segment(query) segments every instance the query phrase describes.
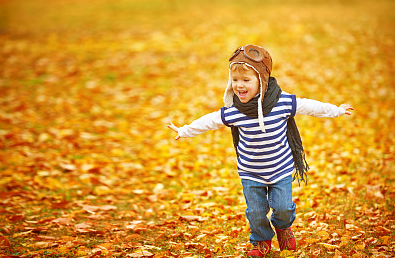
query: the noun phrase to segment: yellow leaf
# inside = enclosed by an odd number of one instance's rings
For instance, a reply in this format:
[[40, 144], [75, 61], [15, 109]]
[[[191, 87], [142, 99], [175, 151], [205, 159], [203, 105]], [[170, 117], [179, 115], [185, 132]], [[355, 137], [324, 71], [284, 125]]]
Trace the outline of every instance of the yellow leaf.
[[78, 256], [83, 256], [87, 254], [85, 251], [86, 250], [78, 250], [76, 254]]
[[51, 177], [46, 177], [48, 178], [45, 178], [46, 183], [46, 187], [47, 187], [52, 190], [61, 189], [65, 188], [64, 187], [64, 186], [61, 182], [56, 179]]
[[348, 238], [346, 237], [341, 237], [340, 239], [341, 241], [340, 246], [344, 246], [348, 244]]
[[247, 225], [244, 227], [244, 231], [249, 233], [251, 230], [250, 231], [250, 227], [251, 226]]
[[100, 245], [99, 247], [101, 250], [101, 255], [106, 255], [110, 252], [106, 249], [100, 248]]
[[64, 253], [68, 251], [70, 249], [64, 246], [61, 246], [57, 248], [57, 251], [61, 253]]
[[295, 257], [293, 256], [292, 255], [293, 252], [289, 250], [283, 250], [282, 252], [281, 250], [280, 257], [285, 258], [290, 258], [293, 257], [291, 258]]
[[331, 250], [337, 249], [340, 247], [336, 245], [333, 245], [325, 243], [318, 243], [321, 245], [325, 247], [326, 249]]
[[233, 244], [239, 242], [239, 239], [235, 238], [231, 239], [228, 241], [228, 242]]
[[321, 238], [323, 240], [328, 240], [330, 237], [329, 233], [327, 231], [321, 230], [323, 231], [318, 232], [318, 234]]
[[313, 238], [310, 238], [306, 239], [306, 241], [308, 244], [312, 244], [317, 242], [320, 240]]
[[385, 245], [387, 245], [388, 244], [389, 236], [384, 236], [382, 237], [379, 238], [383, 241], [384, 246]]
[[106, 195], [110, 193], [111, 191], [111, 189], [109, 187], [105, 186], [97, 186], [97, 188], [96, 186], [94, 190], [95, 194], [96, 194], [100, 196]]
[[356, 249], [361, 250], [363, 250], [365, 248], [364, 244], [358, 244], [357, 246], [356, 244]]
[[215, 247], [213, 251], [213, 253], [221, 253], [222, 252], [222, 248], [220, 247]]

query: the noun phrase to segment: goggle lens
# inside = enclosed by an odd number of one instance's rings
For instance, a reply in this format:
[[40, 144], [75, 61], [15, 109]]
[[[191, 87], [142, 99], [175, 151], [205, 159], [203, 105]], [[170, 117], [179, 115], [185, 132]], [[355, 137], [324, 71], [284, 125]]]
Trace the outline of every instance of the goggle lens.
[[248, 48], [248, 49], [246, 48], [244, 52], [247, 57], [255, 61], [258, 61], [256, 62], [262, 61], [263, 57], [263, 56], [257, 49], [253, 48]]
[[264, 58], [264, 51], [258, 47], [253, 45], [248, 45], [246, 46], [242, 46], [237, 49], [236, 50], [229, 59], [229, 61], [233, 60], [242, 50], [244, 55], [244, 56], [253, 61], [257, 62], [261, 62]]

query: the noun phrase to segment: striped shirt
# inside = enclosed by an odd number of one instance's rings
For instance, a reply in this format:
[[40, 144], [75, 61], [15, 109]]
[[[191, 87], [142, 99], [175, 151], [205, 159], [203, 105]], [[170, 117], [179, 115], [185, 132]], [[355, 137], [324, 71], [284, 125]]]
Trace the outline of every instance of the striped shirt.
[[258, 118], [251, 118], [245, 115], [233, 106], [228, 108], [223, 107], [221, 110], [221, 118], [223, 123], [227, 126], [234, 126], [238, 127], [239, 133], [239, 139], [238, 150], [239, 156], [237, 164], [238, 171], [241, 178], [253, 180], [265, 183], [274, 183], [287, 176], [291, 175], [294, 169], [294, 163], [291, 149], [288, 143], [286, 134], [287, 128], [287, 121], [290, 116], [294, 116], [296, 112], [296, 96], [282, 92], [278, 102], [269, 114], [264, 117], [264, 123], [266, 132], [262, 132], [259, 126]]
[[272, 184], [285, 177], [293, 173], [293, 160], [286, 136], [286, 131], [287, 119], [295, 114], [296, 108], [296, 114], [313, 116], [314, 117], [338, 117], [345, 113], [344, 109], [329, 103], [324, 103], [316, 100], [301, 98], [294, 99], [295, 96], [283, 91], [280, 99], [276, 106], [273, 108], [271, 113], [264, 117], [265, 133], [260, 129], [257, 119], [247, 117], [232, 106], [228, 108], [224, 107], [217, 111], [205, 115], [195, 120], [191, 123], [178, 128], [178, 135], [181, 137], [194, 137], [209, 130], [215, 130], [225, 126], [237, 126], [239, 129], [239, 134], [240, 138], [238, 147], [238, 151], [240, 155], [237, 166], [239, 174], [243, 178], [265, 183]]

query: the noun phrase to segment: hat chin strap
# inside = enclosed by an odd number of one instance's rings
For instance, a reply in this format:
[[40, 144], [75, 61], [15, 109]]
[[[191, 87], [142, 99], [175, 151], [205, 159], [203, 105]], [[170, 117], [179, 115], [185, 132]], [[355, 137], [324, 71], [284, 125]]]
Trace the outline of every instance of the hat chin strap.
[[262, 108], [262, 101], [264, 96], [262, 84], [260, 84], [261, 86], [260, 96], [258, 100], [258, 120], [260, 128], [264, 133], [266, 132], [264, 124], [264, 120]]
[[[262, 131], [262, 132], [266, 132], [264, 122], [264, 118], [262, 108], [262, 102], [264, 95], [261, 77], [259, 72], [251, 65], [247, 63], [243, 62], [232, 62], [229, 67], [236, 63], [244, 64], [251, 68], [258, 74], [260, 89], [260, 96], [258, 102], [258, 118], [259, 126]], [[233, 96], [234, 94], [231, 83], [232, 81], [231, 75], [231, 71], [229, 68], [229, 77], [228, 84], [227, 86], [224, 95], [224, 99], [223, 97], [225, 107], [231, 107], [233, 104]], [[267, 89], [266, 87], [265, 92]]]

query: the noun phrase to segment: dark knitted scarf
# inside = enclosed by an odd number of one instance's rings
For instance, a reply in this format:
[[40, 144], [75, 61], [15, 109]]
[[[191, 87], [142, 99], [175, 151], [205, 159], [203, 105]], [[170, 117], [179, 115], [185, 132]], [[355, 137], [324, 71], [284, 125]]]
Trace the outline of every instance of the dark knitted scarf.
[[[287, 123], [287, 136], [288, 142], [292, 151], [296, 172], [294, 175], [294, 181], [297, 177], [299, 185], [301, 180], [307, 184], [307, 176], [306, 174], [309, 168], [309, 167], [305, 159], [305, 155], [301, 139], [294, 117], [289, 117]], [[274, 106], [276, 105], [280, 97], [282, 91], [274, 77], [269, 78], [268, 88], [265, 93], [262, 105], [263, 117], [269, 114]], [[258, 118], [258, 111], [257, 109], [259, 96], [256, 96], [246, 103], [242, 103], [235, 94], [233, 97], [234, 106], [242, 113], [249, 117], [254, 118]], [[237, 149], [238, 144], [239, 140], [239, 131], [237, 127], [233, 126], [231, 129], [233, 142], [238, 158], [239, 156]]]

